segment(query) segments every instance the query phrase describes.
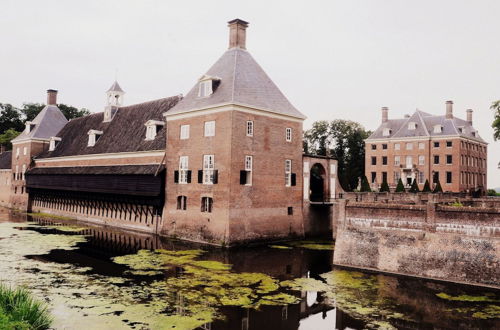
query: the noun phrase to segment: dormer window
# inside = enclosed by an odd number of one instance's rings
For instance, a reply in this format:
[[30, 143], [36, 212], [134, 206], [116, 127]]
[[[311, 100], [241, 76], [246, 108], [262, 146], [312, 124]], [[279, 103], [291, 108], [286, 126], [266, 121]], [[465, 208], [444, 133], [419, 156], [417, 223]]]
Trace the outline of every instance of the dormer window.
[[476, 137], [477, 133], [476, 131], [471, 131], [472, 136], [475, 137]]
[[443, 127], [442, 125], [434, 125], [434, 129], [433, 132], [436, 133], [442, 133]]
[[26, 121], [25, 125], [26, 125], [25, 129], [27, 134], [28, 134], [34, 129], [35, 125], [35, 124], [30, 121]]
[[463, 128], [465, 127], [461, 126], [457, 128], [459, 133], [463, 133]]
[[158, 132], [162, 129], [166, 122], [154, 120], [150, 120], [145, 123], [146, 129], [146, 140], [153, 140], [155, 139]]
[[409, 122], [408, 125], [408, 129], [411, 130], [415, 130], [417, 127], [417, 123], [415, 122]]
[[102, 131], [94, 130], [89, 130], [88, 134], [89, 136], [88, 143], [88, 147], [93, 147], [103, 133]]
[[392, 132], [390, 128], [384, 128], [383, 131], [383, 136], [390, 136], [391, 132]]
[[212, 76], [205, 75], [199, 79], [199, 84], [198, 97], [207, 97], [213, 94], [217, 88], [220, 83], [220, 79]]
[[50, 138], [49, 151], [54, 151], [55, 149], [62, 139], [59, 137], [52, 137]]

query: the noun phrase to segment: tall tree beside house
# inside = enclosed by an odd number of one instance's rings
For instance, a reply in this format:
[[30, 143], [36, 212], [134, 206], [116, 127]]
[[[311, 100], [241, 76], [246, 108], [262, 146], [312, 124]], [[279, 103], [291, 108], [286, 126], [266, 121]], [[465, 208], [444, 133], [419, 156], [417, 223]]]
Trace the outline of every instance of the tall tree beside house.
[[304, 152], [315, 155], [333, 155], [337, 157], [338, 161], [338, 170], [339, 180], [344, 190], [351, 191], [357, 187], [359, 179], [364, 175], [365, 156], [364, 141], [371, 133], [365, 130], [363, 126], [356, 122], [345, 120], [335, 120], [330, 122], [326, 121], [318, 121], [313, 124], [311, 129], [307, 130], [304, 134]]
[[408, 191], [412, 193], [416, 193], [420, 192], [418, 185], [415, 179], [413, 180], [410, 190]]
[[384, 180], [381, 185], [379, 192], [390, 192], [390, 189], [388, 184], [386, 180]]
[[493, 130], [494, 128], [494, 140], [500, 140], [500, 100], [497, 101], [493, 102], [490, 108], [495, 111], [494, 112], [494, 119], [492, 125]]
[[361, 181], [361, 192], [372, 192], [371, 188], [369, 184], [366, 176], [364, 175], [363, 174]]
[[19, 132], [24, 129], [23, 119], [19, 110], [15, 107], [10, 104], [4, 103], [0, 103], [0, 134], [4, 134], [7, 130], [12, 129]]
[[6, 130], [3, 134], [0, 134], [0, 145], [1, 145], [5, 146], [7, 150], [11, 150], [12, 149], [12, 145], [10, 141], [16, 137], [21, 133], [17, 131], [11, 128], [11, 129]]
[[402, 181], [400, 177], [400, 179], [398, 181], [395, 192], [405, 192], [405, 189]]
[[430, 187], [429, 181], [426, 179], [422, 192], [432, 192], [431, 188]]

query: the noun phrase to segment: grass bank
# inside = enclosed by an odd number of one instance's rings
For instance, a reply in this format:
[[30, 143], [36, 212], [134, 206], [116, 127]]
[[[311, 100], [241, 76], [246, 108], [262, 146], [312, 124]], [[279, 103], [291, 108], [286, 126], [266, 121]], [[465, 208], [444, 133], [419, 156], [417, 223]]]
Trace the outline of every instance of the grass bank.
[[23, 330], [39, 330], [48, 329], [52, 323], [52, 318], [47, 308], [46, 304], [35, 299], [27, 289], [21, 288], [13, 289], [2, 284], [0, 284], [0, 330], [8, 329]]

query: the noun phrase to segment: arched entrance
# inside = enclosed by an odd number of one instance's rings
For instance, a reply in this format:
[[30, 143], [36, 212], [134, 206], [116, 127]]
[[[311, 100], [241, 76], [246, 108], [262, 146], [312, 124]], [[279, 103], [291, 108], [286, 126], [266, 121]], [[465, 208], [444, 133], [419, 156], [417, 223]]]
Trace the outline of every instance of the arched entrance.
[[326, 176], [326, 170], [321, 164], [317, 163], [311, 167], [310, 174], [310, 196], [309, 201], [313, 202], [325, 201], [326, 193], [325, 185], [327, 177]]

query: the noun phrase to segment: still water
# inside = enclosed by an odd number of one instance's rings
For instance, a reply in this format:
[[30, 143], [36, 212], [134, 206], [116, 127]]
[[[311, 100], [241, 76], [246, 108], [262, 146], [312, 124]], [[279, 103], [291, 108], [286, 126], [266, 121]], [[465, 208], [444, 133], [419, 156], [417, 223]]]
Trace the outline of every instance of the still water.
[[213, 248], [65, 220], [25, 216], [0, 208], [0, 281], [9, 284], [27, 286], [37, 296], [48, 303], [54, 316], [56, 329], [259, 329], [312, 329], [500, 329], [500, 291], [340, 269], [332, 266], [334, 249], [333, 242], [319, 240], [283, 243], [262, 247], [228, 250]]

